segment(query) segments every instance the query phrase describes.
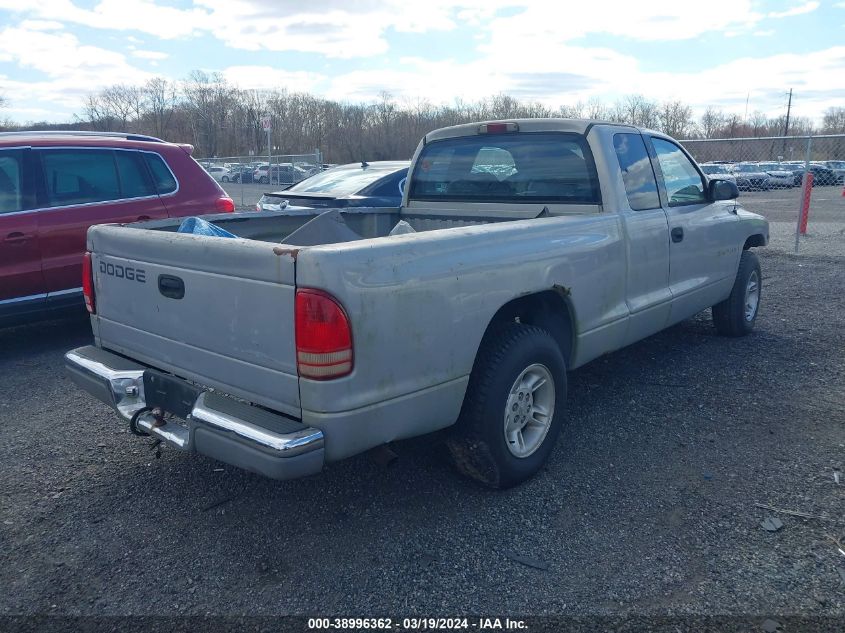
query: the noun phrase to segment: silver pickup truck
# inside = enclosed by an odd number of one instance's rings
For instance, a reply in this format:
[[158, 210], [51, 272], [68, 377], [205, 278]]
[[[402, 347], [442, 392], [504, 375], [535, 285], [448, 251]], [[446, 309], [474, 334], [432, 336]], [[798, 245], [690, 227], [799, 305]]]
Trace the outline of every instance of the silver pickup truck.
[[767, 220], [738, 206], [736, 184], [706, 177], [680, 144], [662, 134], [624, 125], [579, 120], [535, 119], [460, 125], [431, 132], [418, 144], [401, 207], [331, 210], [293, 216], [273, 212], [205, 216], [236, 237], [213, 237], [177, 232], [178, 219], [90, 228], [83, 282], [96, 344], [67, 352], [66, 365], [77, 385], [114, 407], [133, 432], [280, 480], [317, 473], [324, 465], [393, 441], [448, 428], [446, 443], [460, 471], [492, 487], [509, 487], [533, 475], [548, 457], [565, 422], [566, 372], [712, 307], [714, 325], [721, 334], [741, 337], [753, 328], [760, 300], [761, 271], [752, 249], [768, 243]]

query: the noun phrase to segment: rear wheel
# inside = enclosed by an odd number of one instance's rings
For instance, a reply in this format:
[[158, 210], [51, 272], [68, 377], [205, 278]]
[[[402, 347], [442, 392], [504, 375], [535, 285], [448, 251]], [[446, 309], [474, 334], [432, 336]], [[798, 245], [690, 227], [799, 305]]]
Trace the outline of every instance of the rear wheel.
[[747, 335], [753, 330], [758, 311], [761, 293], [761, 269], [757, 255], [748, 250], [744, 250], [741, 256], [736, 278], [731, 294], [728, 298], [712, 307], [713, 321], [718, 332], [722, 335], [735, 337]]
[[261, 176], [259, 179], [259, 183], [262, 184], [269, 184], [269, 178], [265, 176]]
[[475, 363], [455, 433], [447, 442], [453, 461], [462, 473], [494, 488], [506, 488], [522, 482], [537, 472], [549, 457], [562, 426], [564, 401], [566, 397], [566, 366], [558, 345], [550, 334], [541, 328], [517, 323], [510, 323], [487, 335]]

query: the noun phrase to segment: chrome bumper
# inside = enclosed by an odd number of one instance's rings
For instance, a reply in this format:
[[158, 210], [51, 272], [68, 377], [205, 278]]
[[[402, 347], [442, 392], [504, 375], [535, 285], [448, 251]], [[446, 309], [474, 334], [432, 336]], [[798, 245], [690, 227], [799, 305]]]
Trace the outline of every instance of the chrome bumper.
[[128, 359], [92, 346], [87, 346], [66, 352], [65, 363], [70, 376], [78, 386], [114, 408], [127, 423], [134, 418], [136, 428], [176, 449], [201, 453], [230, 464], [277, 479], [288, 479], [320, 472], [324, 461], [324, 437], [321, 431], [291, 419], [212, 392], [200, 392], [184, 423], [154, 415], [145, 400], [144, 387], [144, 372], [147, 368]]

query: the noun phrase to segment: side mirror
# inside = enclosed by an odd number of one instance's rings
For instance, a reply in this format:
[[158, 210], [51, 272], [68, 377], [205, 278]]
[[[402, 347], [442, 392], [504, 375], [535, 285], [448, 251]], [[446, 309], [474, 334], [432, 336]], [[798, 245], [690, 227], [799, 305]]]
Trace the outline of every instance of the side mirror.
[[721, 179], [713, 179], [709, 181], [709, 187], [710, 199], [714, 201], [735, 199], [739, 197], [739, 191], [735, 182]]

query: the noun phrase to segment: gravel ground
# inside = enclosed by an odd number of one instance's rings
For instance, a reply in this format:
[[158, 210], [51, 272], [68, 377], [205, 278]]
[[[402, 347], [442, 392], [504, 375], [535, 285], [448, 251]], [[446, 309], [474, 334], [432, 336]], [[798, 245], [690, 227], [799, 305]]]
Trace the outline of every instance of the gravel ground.
[[[764, 275], [763, 302], [755, 334], [735, 341], [717, 337], [706, 313], [570, 373], [569, 423], [546, 470], [525, 485], [505, 492], [490, 492], [454, 474], [436, 441], [423, 439], [395, 446], [400, 458], [386, 468], [365, 455], [329, 467], [318, 477], [275, 483], [198, 456], [166, 451], [156, 460], [148, 441], [133, 437], [109, 409], [73, 387], [60, 368], [63, 351], [90, 342], [88, 320], [75, 318], [0, 331], [0, 581], [0, 615], [255, 614], [362, 615], [551, 614], [622, 617], [719, 615], [828, 617], [845, 631], [845, 558], [833, 541], [845, 541], [845, 361], [841, 308], [845, 291], [845, 200], [834, 187], [815, 190], [809, 235], [802, 239], [800, 256], [792, 255], [798, 191], [743, 194], [743, 205], [770, 218], [773, 244], [760, 252]], [[784, 524], [776, 533], [760, 528], [769, 517]], [[762, 508], [758, 504], [814, 515], [806, 518]]]
[[[85, 320], [53, 322], [0, 331], [0, 478], [3, 493], [0, 503], [0, 615], [240, 614], [453, 615], [457, 614], [674, 615], [803, 615], [845, 618], [845, 559], [831, 539], [845, 539], [845, 485], [833, 481], [845, 458], [845, 368], [842, 338], [843, 259], [837, 257], [793, 256], [763, 248], [764, 296], [756, 333], [739, 341], [717, 337], [706, 313], [571, 373], [569, 423], [545, 471], [517, 489], [492, 493], [454, 474], [436, 443], [420, 440], [398, 445], [399, 459], [385, 468], [366, 455], [333, 465], [319, 475], [300, 481], [274, 482], [202, 458], [165, 450], [160, 460], [106, 408], [75, 388], [60, 369], [62, 352], [91, 340]], [[808, 519], [759, 508], [759, 504], [816, 515]], [[771, 516], [783, 521], [778, 532], [766, 532], [759, 524]]]

